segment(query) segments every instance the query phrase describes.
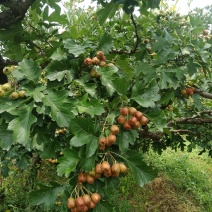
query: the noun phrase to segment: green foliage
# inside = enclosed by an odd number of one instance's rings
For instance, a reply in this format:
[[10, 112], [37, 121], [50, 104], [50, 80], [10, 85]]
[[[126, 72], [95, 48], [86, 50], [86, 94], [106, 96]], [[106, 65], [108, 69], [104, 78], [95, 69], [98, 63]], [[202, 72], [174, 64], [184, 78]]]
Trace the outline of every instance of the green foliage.
[[[2, 55], [12, 60], [16, 60], [18, 65], [11, 67], [12, 73], [7, 77], [13, 89], [5, 92], [3, 86], [0, 86], [3, 94], [0, 100], [0, 120], [1, 126], [0, 133], [1, 173], [6, 177], [9, 172], [7, 158], [11, 159], [21, 170], [30, 166], [31, 161], [37, 154], [41, 161], [48, 159], [56, 164], [58, 176], [62, 179], [67, 178], [63, 185], [55, 182], [47, 185], [39, 185], [40, 190], [30, 192], [30, 201], [32, 205], [42, 205], [52, 209], [58, 192], [63, 192], [65, 201], [75, 192], [75, 198], [85, 193], [99, 191], [103, 199], [106, 199], [104, 192], [109, 187], [114, 187], [115, 177], [110, 180], [104, 172], [99, 179], [95, 179], [95, 184], [84, 187], [76, 181], [80, 172], [92, 172], [96, 164], [107, 160], [111, 165], [122, 162], [126, 164], [133, 174], [136, 182], [142, 186], [157, 177], [157, 171], [146, 164], [142, 157], [142, 153], [152, 149], [160, 153], [169, 146], [175, 149], [184, 149], [186, 141], [190, 141], [189, 150], [196, 145], [200, 146], [202, 153], [206, 151], [212, 156], [211, 133], [211, 101], [207, 96], [211, 97], [211, 35], [203, 35], [202, 31], [207, 25], [208, 16], [201, 17], [202, 13], [198, 10], [186, 16], [179, 15], [174, 11], [159, 11], [159, 1], [115, 0], [109, 2], [102, 0], [97, 1], [102, 5], [91, 13], [79, 8], [72, 2], [71, 7], [67, 7], [67, 13], [62, 13], [57, 1], [52, 2], [44, 0], [33, 5], [25, 19], [17, 25], [17, 35], [13, 26], [6, 30], [1, 30], [0, 42], [2, 46]], [[145, 114], [146, 119], [145, 123], [134, 114], [126, 116], [127, 120], [133, 116], [137, 121], [138, 126], [131, 124], [132, 129], [128, 130], [125, 126], [117, 123], [120, 108], [131, 106]], [[108, 138], [112, 132], [111, 125], [117, 125], [120, 129], [114, 141], [104, 144], [99, 143], [100, 137]], [[95, 207], [94, 211], [107, 211], [109, 206], [103, 200]], [[25, 90], [25, 97], [11, 98], [12, 91], [18, 92]], [[183, 96], [180, 91], [195, 86], [194, 94], [187, 93]], [[136, 16], [132, 13], [137, 6], [142, 15]], [[202, 120], [201, 125], [196, 129], [195, 120]], [[20, 52], [18, 56], [12, 53], [10, 49]], [[206, 12], [211, 14], [210, 9]], [[66, 208], [65, 202], [62, 207]]]

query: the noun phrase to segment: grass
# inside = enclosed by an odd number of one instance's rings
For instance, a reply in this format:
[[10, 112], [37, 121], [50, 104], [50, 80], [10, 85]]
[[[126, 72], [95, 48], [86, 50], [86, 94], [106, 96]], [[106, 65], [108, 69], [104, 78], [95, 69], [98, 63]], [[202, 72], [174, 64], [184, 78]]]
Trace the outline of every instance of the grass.
[[131, 174], [130, 174], [121, 180], [120, 186], [111, 197], [111, 203], [115, 205], [114, 211], [119, 212], [129, 211], [138, 212], [170, 212], [174, 211], [181, 212], [208, 212], [212, 211], [212, 160], [205, 155], [199, 155], [197, 150], [191, 153], [177, 152], [169, 149], [161, 155], [152, 152], [145, 157], [148, 164], [150, 164], [158, 168], [159, 172], [159, 176], [154, 181], [142, 188], [137, 187], [133, 180]]
[[[125, 177], [121, 178], [119, 186], [114, 190], [109, 198], [110, 203], [113, 205], [113, 212], [193, 212], [212, 212], [212, 159], [207, 157], [207, 155], [199, 155], [197, 150], [191, 153], [182, 152], [180, 151], [176, 152], [170, 149], [168, 149], [161, 155], [151, 152], [145, 156], [146, 162], [157, 168], [159, 171], [159, 175], [155, 180], [141, 188], [137, 186], [130, 171]], [[18, 172], [14, 169], [9, 178], [6, 178], [0, 189], [0, 211], [6, 211], [7, 208], [14, 212], [27, 211], [44, 211], [38, 208], [36, 210], [31, 208], [28, 203], [27, 192], [32, 189], [30, 187], [31, 183], [29, 178], [22, 173]], [[38, 176], [39, 180], [45, 181], [44, 179], [49, 176], [49, 170], [43, 169]], [[1, 201], [2, 197], [5, 201]]]

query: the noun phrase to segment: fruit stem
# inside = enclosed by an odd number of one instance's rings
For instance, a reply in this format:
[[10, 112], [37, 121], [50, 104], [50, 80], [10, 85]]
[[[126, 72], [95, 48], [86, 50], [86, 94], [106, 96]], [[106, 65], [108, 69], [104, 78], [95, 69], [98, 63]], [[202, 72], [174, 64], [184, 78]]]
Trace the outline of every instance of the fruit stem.
[[119, 157], [124, 159], [125, 161], [126, 159], [126, 158], [114, 152], [110, 151], [110, 153], [117, 155]]

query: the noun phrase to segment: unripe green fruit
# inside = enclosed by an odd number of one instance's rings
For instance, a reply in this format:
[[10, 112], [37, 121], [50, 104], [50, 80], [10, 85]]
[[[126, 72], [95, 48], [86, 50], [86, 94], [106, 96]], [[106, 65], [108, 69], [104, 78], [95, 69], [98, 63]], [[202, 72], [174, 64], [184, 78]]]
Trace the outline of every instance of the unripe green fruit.
[[5, 91], [2, 89], [0, 89], [0, 97], [3, 97], [5, 95]]
[[3, 73], [6, 75], [12, 74], [11, 73], [11, 68], [10, 67], [6, 67], [3, 69]]
[[11, 89], [11, 84], [9, 83], [5, 83], [2, 87], [2, 89], [6, 91], [10, 91]]
[[13, 92], [10, 97], [15, 100], [16, 99], [20, 98], [19, 97], [19, 93], [17, 92]]
[[19, 96], [22, 98], [26, 97], [25, 96], [25, 90], [21, 90], [20, 92], [19, 90]]

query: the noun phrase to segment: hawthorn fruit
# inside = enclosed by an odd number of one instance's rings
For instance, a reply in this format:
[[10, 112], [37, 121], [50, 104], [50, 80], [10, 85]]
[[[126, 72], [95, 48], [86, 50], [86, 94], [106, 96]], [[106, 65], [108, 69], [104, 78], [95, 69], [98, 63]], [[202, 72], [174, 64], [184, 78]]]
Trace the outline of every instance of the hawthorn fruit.
[[106, 170], [106, 172], [111, 170], [110, 163], [109, 165], [108, 161], [103, 161], [103, 163], [101, 165], [102, 172], [105, 172]]
[[97, 165], [96, 163], [95, 172], [97, 174], [102, 174], [103, 170], [102, 172], [102, 164], [98, 163]]
[[12, 71], [10, 67], [6, 67], [3, 69], [3, 73], [6, 75], [12, 74], [11, 73]]
[[4, 85], [3, 83], [2, 89], [5, 91], [10, 91], [11, 89], [11, 84], [9, 83], [5, 83]]
[[127, 166], [126, 168], [125, 164], [121, 163], [119, 163], [120, 171], [122, 173], [126, 173], [127, 171]]
[[142, 118], [143, 114], [142, 112], [138, 111], [136, 111], [135, 114], [134, 114], [138, 121], [139, 120]]
[[134, 115], [137, 110], [135, 109], [137, 108], [131, 107], [129, 109], [129, 113], [132, 117]]
[[99, 51], [96, 53], [96, 57], [100, 60], [103, 60], [105, 56], [104, 53], [105, 52]]
[[98, 65], [100, 61], [97, 57], [93, 57], [95, 58], [92, 58], [92, 64], [94, 65]]
[[123, 126], [125, 130], [131, 130], [132, 127], [131, 126], [129, 122], [130, 121], [126, 121]]
[[12, 93], [10, 96], [12, 100], [13, 98], [14, 100], [19, 98], [19, 93], [15, 91], [13, 92]]
[[87, 58], [84, 60], [84, 64], [87, 66], [92, 65], [92, 59], [91, 58]]
[[67, 206], [70, 210], [71, 209], [76, 207], [76, 203], [74, 198], [73, 197], [69, 197], [71, 198], [68, 198], [67, 202]]
[[120, 114], [124, 116], [127, 116], [129, 112], [129, 108], [125, 107], [124, 108], [120, 108]]
[[96, 202], [95, 204], [92, 200], [88, 206], [89, 209], [92, 209], [96, 207]]
[[93, 193], [91, 196], [91, 200], [95, 203], [97, 204], [101, 199], [101, 196], [97, 193]]
[[140, 120], [141, 125], [143, 126], [147, 125], [148, 121], [148, 119], [144, 116], [142, 116], [142, 118]]
[[203, 35], [208, 35], [209, 33], [210, 32], [206, 29], [204, 30], [203, 31]]
[[5, 91], [2, 89], [0, 89], [0, 97], [3, 97], [5, 95]]
[[86, 182], [87, 178], [87, 177], [85, 173], [80, 173], [78, 176], [78, 182], [81, 183]]
[[127, 119], [123, 116], [122, 115], [118, 116], [116, 120], [118, 122], [116, 123], [123, 124], [124, 124], [126, 120]]
[[26, 97], [25, 96], [25, 90], [21, 90], [20, 92], [19, 90], [19, 96], [22, 98]]
[[110, 128], [111, 133], [114, 135], [116, 135], [119, 131], [119, 127], [116, 125], [112, 125]]

